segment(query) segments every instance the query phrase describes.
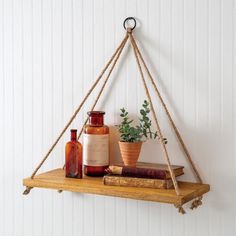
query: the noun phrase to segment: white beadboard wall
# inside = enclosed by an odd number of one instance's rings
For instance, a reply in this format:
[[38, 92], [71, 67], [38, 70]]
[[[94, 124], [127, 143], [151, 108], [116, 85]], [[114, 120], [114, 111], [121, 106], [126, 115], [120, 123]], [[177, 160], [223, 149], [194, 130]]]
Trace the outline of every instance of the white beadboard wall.
[[[234, 0], [83, 0], [0, 0], [0, 148], [1, 152], [0, 179], [0, 236], [53, 236], [91, 236], [117, 235], [136, 236], [236, 236], [236, 84], [235, 79], [236, 57], [236, 4]], [[150, 68], [178, 127], [182, 134], [204, 181], [211, 184], [211, 192], [204, 196], [203, 206], [193, 212], [186, 205], [187, 215], [180, 215], [174, 207], [169, 205], [109, 197], [65, 192], [60, 194], [53, 190], [33, 189], [28, 196], [23, 196], [22, 178], [30, 175], [87, 91], [120, 41], [124, 37], [123, 20], [128, 16], [135, 16], [138, 21], [138, 26], [134, 32]], [[97, 108], [106, 110], [106, 123], [112, 126], [119, 121], [119, 108], [127, 106], [132, 116], [137, 112], [145, 96], [131, 49], [127, 49], [123, 56], [124, 61], [119, 63]], [[192, 173], [158, 102], [155, 97], [155, 104], [164, 134], [169, 140], [168, 146], [172, 163], [185, 165], [186, 175], [181, 179], [194, 180]], [[40, 171], [62, 166], [64, 158], [64, 145], [70, 136], [68, 131], [53, 153]], [[144, 144], [141, 160], [163, 162], [160, 146], [152, 141]], [[79, 128], [95, 96], [94, 94], [71, 127]], [[120, 158], [116, 141], [111, 142], [111, 160]]]

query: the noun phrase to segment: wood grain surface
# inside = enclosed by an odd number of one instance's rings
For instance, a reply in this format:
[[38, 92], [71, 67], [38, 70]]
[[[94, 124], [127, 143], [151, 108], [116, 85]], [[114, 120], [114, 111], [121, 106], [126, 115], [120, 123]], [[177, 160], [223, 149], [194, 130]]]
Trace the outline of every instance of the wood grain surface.
[[165, 203], [178, 204], [183, 204], [209, 191], [210, 188], [208, 184], [201, 184], [185, 182], [179, 182], [181, 196], [177, 196], [174, 189], [162, 190], [164, 189], [148, 189], [132, 187], [107, 186], [103, 184], [103, 178], [88, 177], [86, 176], [82, 179], [64, 178], [64, 169], [56, 169], [54, 170], [37, 175], [34, 179], [29, 178], [23, 179], [23, 185], [30, 187], [35, 187], [69, 191], [93, 194], [112, 196], [126, 198], [149, 201], [161, 202]]

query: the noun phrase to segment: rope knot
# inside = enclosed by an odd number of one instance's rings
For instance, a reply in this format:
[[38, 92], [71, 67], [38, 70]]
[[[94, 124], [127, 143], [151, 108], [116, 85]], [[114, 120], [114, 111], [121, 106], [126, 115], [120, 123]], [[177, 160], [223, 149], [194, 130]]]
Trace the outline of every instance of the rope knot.
[[192, 210], [200, 206], [201, 204], [202, 206], [202, 196], [198, 198], [193, 201], [191, 206], [190, 209], [192, 209]]
[[183, 207], [181, 205], [178, 209], [178, 212], [182, 214], [186, 214], [186, 213]]
[[29, 194], [31, 190], [33, 187], [26, 187], [25, 191], [24, 189], [23, 195], [25, 195]]
[[177, 204], [173, 205], [178, 209], [178, 212], [182, 214], [186, 214], [186, 212], [183, 207], [183, 206], [178, 204], [176, 205]]
[[128, 27], [127, 29], [127, 33], [131, 34], [132, 32], [132, 28]]

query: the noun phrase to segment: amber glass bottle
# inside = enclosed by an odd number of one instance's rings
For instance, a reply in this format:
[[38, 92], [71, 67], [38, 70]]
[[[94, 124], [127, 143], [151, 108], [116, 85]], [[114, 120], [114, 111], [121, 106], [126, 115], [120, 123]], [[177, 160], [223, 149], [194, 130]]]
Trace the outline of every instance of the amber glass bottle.
[[65, 153], [65, 163], [66, 161], [65, 168], [65, 173], [66, 177], [77, 178], [82, 178], [82, 145], [77, 140], [77, 131], [76, 129], [72, 129], [71, 132], [71, 140], [66, 144]]
[[109, 164], [109, 127], [104, 124], [104, 116], [105, 112], [99, 111], [88, 111], [89, 119], [89, 124], [85, 126], [84, 131], [83, 137], [84, 141], [83, 145], [84, 147], [84, 173], [89, 176], [102, 176], [105, 174], [105, 170]]

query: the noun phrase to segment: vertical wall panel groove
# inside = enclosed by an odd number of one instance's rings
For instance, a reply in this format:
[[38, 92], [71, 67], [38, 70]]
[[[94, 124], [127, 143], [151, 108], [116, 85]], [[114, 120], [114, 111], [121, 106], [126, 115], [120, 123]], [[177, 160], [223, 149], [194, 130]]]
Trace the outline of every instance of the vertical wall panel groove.
[[[4, 29], [5, 25], [3, 24], [5, 23], [4, 18], [4, 1], [2, 0], [1, 5], [2, 8], [1, 13], [1, 53], [2, 51], [1, 60], [1, 75], [2, 97], [1, 101], [2, 115], [3, 113], [2, 118], [1, 120], [3, 137], [5, 137], [6, 133], [5, 124], [6, 124], [5, 113], [5, 69], [4, 50], [4, 33], [5, 35]], [[2, 164], [1, 179], [2, 188], [4, 188], [5, 190], [4, 173], [4, 169], [6, 161], [4, 157]], [[1, 213], [1, 217], [2, 225], [1, 230], [2, 234], [4, 234], [6, 221], [4, 216]], [[5, 199], [5, 194], [1, 194], [1, 206], [4, 212], [5, 212], [5, 203], [4, 205]], [[2, 147], [2, 153], [5, 157], [6, 154], [4, 142], [4, 138], [1, 143], [3, 144]]]
[[[232, 9], [233, 21], [233, 35], [232, 39], [233, 43], [233, 68], [232, 66], [233, 72], [233, 76], [234, 79], [235, 78], [236, 74], [236, 39], [236, 17], [236, 4], [234, 0]], [[233, 143], [235, 143], [236, 141], [236, 126], [235, 122], [236, 116], [236, 94], [234, 93], [233, 94], [233, 132]], [[233, 145], [233, 157], [232, 155], [233, 161], [233, 167], [235, 173], [236, 167], [236, 163], [235, 159], [236, 149], [235, 145]], [[233, 233], [236, 234], [236, 217], [234, 217], [234, 226]], [[233, 84], [232, 88], [234, 92], [235, 91], [236, 91], [236, 81], [233, 79]], [[236, 206], [234, 206], [234, 213], [236, 210]]]
[[[236, 6], [234, 0], [156, 0], [143, 1], [93, 0], [49, 0], [0, 0], [0, 147], [1, 151], [0, 182], [0, 235], [6, 236], [57, 235], [84, 235], [88, 236], [119, 235], [151, 235], [176, 235], [215, 236], [220, 235], [235, 236], [236, 205], [234, 201], [236, 193], [234, 188], [236, 164], [235, 160], [236, 108], [235, 56], [236, 52], [235, 38], [236, 30]], [[180, 216], [174, 208], [168, 205], [109, 197], [64, 192], [60, 195], [55, 191], [35, 189], [27, 196], [22, 196], [22, 178], [30, 174], [67, 121], [125, 34], [122, 24], [126, 16], [135, 16], [138, 20], [138, 27], [134, 32], [146, 60], [162, 94], [205, 182], [210, 182], [212, 190], [204, 199], [204, 205], [194, 212], [187, 210], [187, 216]], [[120, 121], [119, 112], [120, 107], [127, 107], [134, 118], [145, 96], [135, 60], [130, 47], [121, 56], [124, 62], [119, 62], [96, 108], [106, 110], [106, 123], [110, 125], [112, 135], [111, 146], [112, 160], [120, 160], [120, 155], [116, 141], [114, 125]], [[164, 113], [155, 97], [154, 102], [163, 131], [169, 140], [168, 147], [172, 163], [185, 165], [185, 176], [180, 178], [194, 180], [188, 164], [169, 126]], [[69, 130], [40, 171], [62, 166], [64, 161], [64, 144], [69, 138]], [[159, 146], [155, 141], [145, 142], [141, 156], [142, 160], [164, 162]], [[80, 129], [83, 120], [98, 90], [96, 89], [71, 127]]]

